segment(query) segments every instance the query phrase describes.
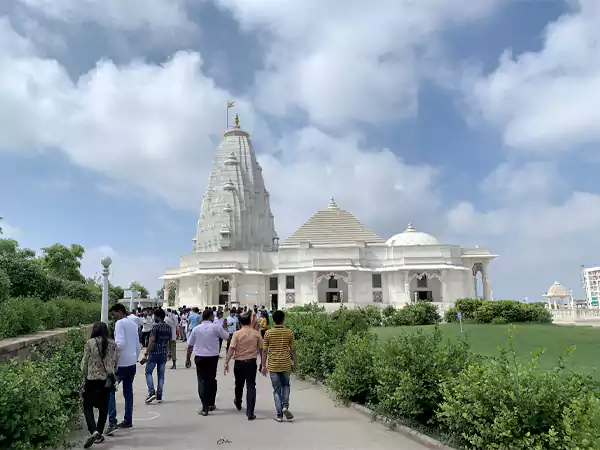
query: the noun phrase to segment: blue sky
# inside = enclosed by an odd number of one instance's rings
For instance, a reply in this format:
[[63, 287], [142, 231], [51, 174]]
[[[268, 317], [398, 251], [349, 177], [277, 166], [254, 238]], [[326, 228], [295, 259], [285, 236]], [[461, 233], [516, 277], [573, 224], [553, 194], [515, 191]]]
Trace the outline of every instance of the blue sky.
[[82, 244], [87, 250], [83, 271], [93, 275], [105, 253], [114, 257], [114, 281], [124, 284], [136, 278], [155, 290], [163, 270], [176, 264], [180, 255], [189, 251], [212, 155], [225, 124], [225, 101], [234, 99], [244, 125], [252, 134], [272, 197], [277, 230], [282, 237], [290, 234], [331, 196], [384, 237], [404, 230], [408, 222], [448, 243], [485, 246], [501, 256], [492, 264], [491, 280], [496, 298], [537, 298], [557, 279], [580, 294], [579, 265], [599, 265], [600, 186], [598, 174], [600, 67], [598, 50], [600, 9], [592, 0], [509, 1], [483, 0], [469, 7], [456, 0], [350, 2], [301, 0], [107, 0], [83, 4], [75, 0], [17, 0], [0, 6], [0, 211], [7, 232], [26, 246], [38, 249], [56, 242]]

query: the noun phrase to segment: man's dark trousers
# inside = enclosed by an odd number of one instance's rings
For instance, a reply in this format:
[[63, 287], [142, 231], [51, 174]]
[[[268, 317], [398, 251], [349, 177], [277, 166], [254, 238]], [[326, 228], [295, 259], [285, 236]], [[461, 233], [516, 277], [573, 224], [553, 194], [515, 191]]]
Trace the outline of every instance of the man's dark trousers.
[[217, 391], [217, 381], [216, 379], [219, 356], [209, 356], [203, 357], [199, 356], [195, 356], [195, 360], [198, 385], [198, 392], [202, 405], [202, 410], [208, 412], [210, 407], [215, 406], [216, 395]]
[[252, 359], [244, 360], [235, 360], [234, 365], [235, 391], [235, 404], [241, 406], [244, 384], [246, 385], [246, 414], [249, 418], [253, 416], [256, 402], [256, 386], [257, 364], [256, 358]]

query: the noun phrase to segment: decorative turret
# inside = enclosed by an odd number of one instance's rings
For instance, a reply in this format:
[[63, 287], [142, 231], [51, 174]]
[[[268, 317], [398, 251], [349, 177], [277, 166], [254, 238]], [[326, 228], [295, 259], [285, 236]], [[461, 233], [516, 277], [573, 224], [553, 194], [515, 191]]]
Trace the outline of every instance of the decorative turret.
[[226, 131], [218, 147], [214, 158], [211, 172], [204, 195], [197, 228], [195, 250], [202, 252], [237, 250], [275, 251], [277, 234], [275, 230], [273, 216], [270, 209], [269, 194], [265, 187], [261, 168], [257, 162], [252, 143], [248, 133], [240, 128], [238, 114], [236, 114], [234, 127]]

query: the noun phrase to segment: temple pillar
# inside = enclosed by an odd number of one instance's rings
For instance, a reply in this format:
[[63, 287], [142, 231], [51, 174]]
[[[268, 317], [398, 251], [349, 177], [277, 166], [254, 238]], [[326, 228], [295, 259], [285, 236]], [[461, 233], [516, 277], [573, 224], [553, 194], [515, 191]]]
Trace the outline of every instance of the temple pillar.
[[405, 272], [404, 273], [404, 287], [405, 299], [406, 297], [405, 303], [408, 304], [412, 302], [411, 296], [410, 293], [410, 287], [409, 272], [407, 271]]
[[348, 297], [346, 300], [347, 303], [354, 303], [354, 279], [353, 272], [349, 271], [347, 280], [343, 280], [346, 282], [348, 289]]
[[448, 288], [448, 283], [449, 279], [447, 270], [442, 270], [440, 274], [441, 293], [441, 297], [440, 301], [443, 302], [447, 301], [449, 297]]
[[230, 282], [230, 302], [236, 302], [238, 301], [237, 292], [238, 283], [238, 279], [236, 275], [232, 275]]

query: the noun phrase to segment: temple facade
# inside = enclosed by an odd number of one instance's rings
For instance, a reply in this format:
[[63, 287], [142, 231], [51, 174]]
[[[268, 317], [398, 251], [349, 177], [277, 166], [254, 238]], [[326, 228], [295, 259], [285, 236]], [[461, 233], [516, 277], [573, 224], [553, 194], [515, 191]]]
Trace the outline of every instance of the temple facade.
[[169, 270], [161, 278], [165, 283], [165, 305], [170, 290], [177, 289], [176, 304], [169, 306], [263, 305], [275, 309], [317, 302], [329, 309], [335, 309], [341, 303], [349, 307], [372, 305], [401, 307], [418, 299], [433, 302], [442, 311], [451, 307], [458, 298], [491, 298], [489, 263], [497, 256], [482, 248], [468, 248], [440, 243], [432, 235], [416, 230], [410, 223], [406, 230], [385, 240], [359, 221], [353, 214], [337, 205], [333, 198], [304, 223], [298, 230], [280, 243], [275, 228], [269, 197], [249, 134], [240, 128], [236, 115], [236, 126], [226, 131], [216, 151], [197, 224], [192, 253], [182, 256], [179, 267]]

